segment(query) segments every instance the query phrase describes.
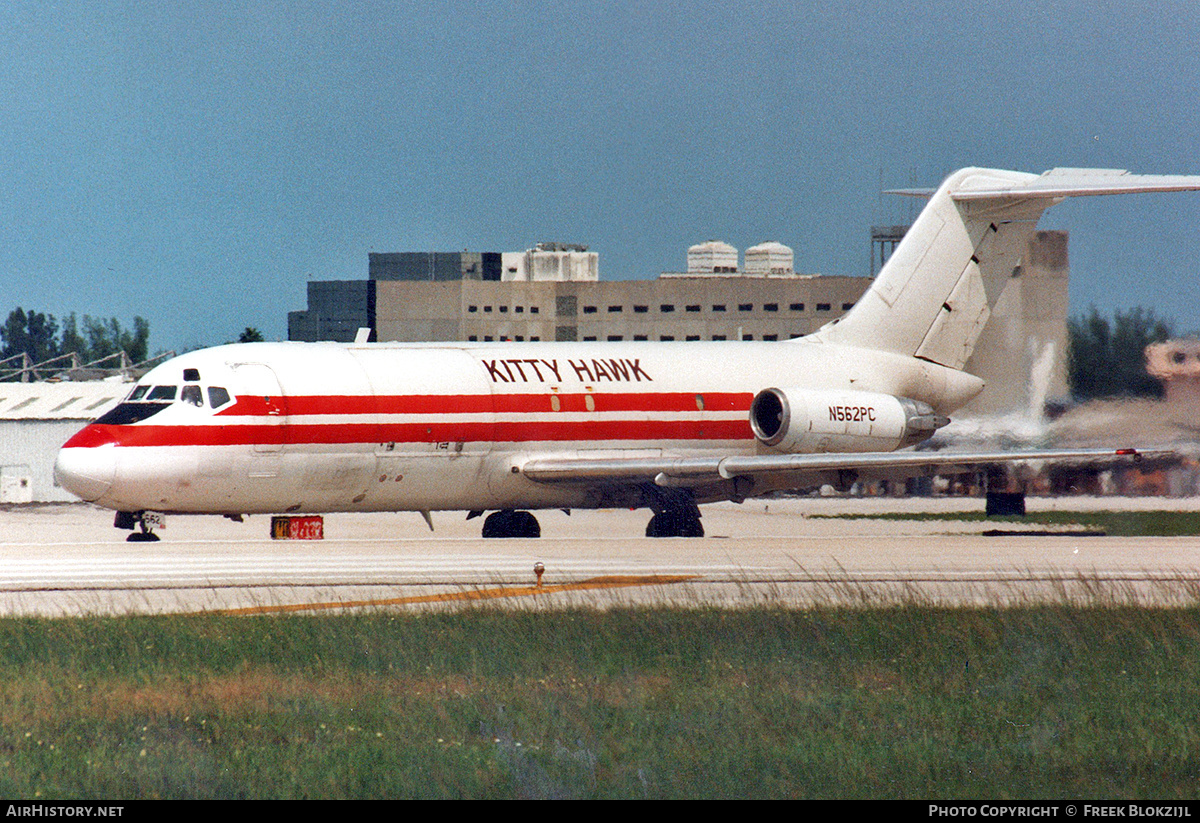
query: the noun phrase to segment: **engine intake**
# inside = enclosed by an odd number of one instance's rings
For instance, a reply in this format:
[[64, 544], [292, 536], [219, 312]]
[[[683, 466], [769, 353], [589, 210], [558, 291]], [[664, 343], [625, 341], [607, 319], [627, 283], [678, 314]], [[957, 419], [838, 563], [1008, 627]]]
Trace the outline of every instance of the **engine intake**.
[[750, 407], [750, 423], [756, 438], [765, 445], [779, 452], [795, 453], [890, 451], [924, 441], [949, 422], [949, 418], [936, 413], [928, 404], [908, 398], [874, 392], [769, 388], [757, 393]]

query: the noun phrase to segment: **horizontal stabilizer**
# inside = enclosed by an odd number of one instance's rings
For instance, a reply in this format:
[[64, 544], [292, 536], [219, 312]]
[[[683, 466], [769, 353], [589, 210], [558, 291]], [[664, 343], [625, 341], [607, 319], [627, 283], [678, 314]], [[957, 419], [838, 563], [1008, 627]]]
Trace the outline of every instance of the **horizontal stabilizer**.
[[[1071, 168], [1057, 168], [1038, 175], [1028, 175], [1022, 181], [1000, 180], [986, 174], [967, 177], [948, 191], [954, 201], [986, 200], [991, 199], [1062, 198], [1073, 196], [1089, 196], [1130, 193], [1169, 192], [1200, 190], [1200, 175], [1143, 175], [1117, 169]], [[887, 189], [886, 194], [925, 198], [933, 197], [938, 188]]]
[[960, 201], [1019, 198], [1062, 198], [1072, 196], [1089, 196], [1128, 193], [1171, 192], [1200, 190], [1200, 175], [1151, 175], [1133, 174], [1125, 170], [1078, 168], [1057, 168], [1023, 181], [1006, 181], [997, 187], [997, 180], [990, 176], [968, 177], [949, 191], [953, 200]]

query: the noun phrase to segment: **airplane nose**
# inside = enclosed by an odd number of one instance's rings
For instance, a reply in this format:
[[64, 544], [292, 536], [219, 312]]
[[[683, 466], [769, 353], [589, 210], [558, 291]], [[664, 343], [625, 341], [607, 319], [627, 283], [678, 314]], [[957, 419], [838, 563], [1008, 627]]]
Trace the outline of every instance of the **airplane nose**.
[[101, 498], [111, 487], [115, 473], [115, 455], [113, 446], [87, 447], [68, 447], [61, 448], [56, 461], [54, 470], [56, 479], [59, 484], [86, 502], [93, 502]]

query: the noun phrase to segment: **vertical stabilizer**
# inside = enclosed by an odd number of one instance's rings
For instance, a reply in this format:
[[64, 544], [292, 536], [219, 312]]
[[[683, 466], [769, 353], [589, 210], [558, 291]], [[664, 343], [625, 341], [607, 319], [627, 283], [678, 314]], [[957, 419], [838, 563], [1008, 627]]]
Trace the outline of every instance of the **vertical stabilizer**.
[[1018, 267], [1042, 212], [1069, 196], [1200, 189], [1200, 176], [1164, 176], [1134, 175], [1120, 170], [1056, 169], [1040, 175], [991, 169], [967, 168], [950, 175], [935, 192], [868, 291], [848, 314], [811, 336], [819, 341], [864, 347], [916, 357], [959, 370], [965, 364], [1003, 288]]

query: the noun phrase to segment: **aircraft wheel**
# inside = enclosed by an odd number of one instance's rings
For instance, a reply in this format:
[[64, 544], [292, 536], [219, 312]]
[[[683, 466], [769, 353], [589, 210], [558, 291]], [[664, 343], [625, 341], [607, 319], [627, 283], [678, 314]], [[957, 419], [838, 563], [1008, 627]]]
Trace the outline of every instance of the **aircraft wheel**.
[[156, 542], [160, 540], [159, 536], [151, 532], [137, 532], [135, 531], [126, 537], [126, 542]]
[[680, 524], [678, 536], [683, 537], [704, 537], [704, 528], [699, 518], [691, 517], [685, 517]]
[[540, 525], [536, 518], [531, 512], [525, 511], [517, 511], [512, 513], [511, 530], [511, 536], [527, 538], [536, 538], [540, 537]]
[[482, 537], [487, 538], [500, 538], [508, 536], [508, 525], [511, 519], [512, 511], [498, 511], [489, 515], [485, 518], [482, 530]]
[[691, 515], [668, 511], [663, 511], [652, 516], [646, 528], [646, 537], [704, 537], [704, 532], [703, 526], [699, 518]]
[[507, 537], [528, 538], [535, 538], [540, 537], [540, 525], [534, 515], [527, 511], [502, 510], [493, 513], [486, 518], [483, 525], [482, 534], [483, 538], [503, 538]]

